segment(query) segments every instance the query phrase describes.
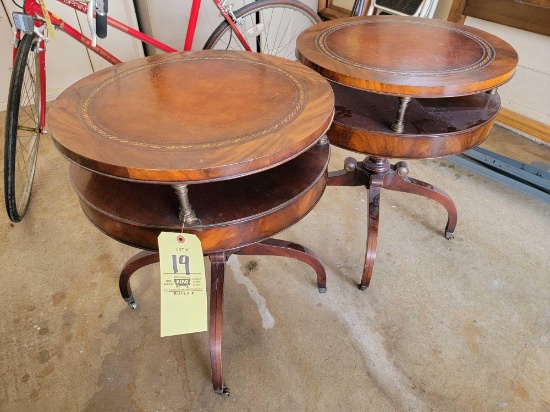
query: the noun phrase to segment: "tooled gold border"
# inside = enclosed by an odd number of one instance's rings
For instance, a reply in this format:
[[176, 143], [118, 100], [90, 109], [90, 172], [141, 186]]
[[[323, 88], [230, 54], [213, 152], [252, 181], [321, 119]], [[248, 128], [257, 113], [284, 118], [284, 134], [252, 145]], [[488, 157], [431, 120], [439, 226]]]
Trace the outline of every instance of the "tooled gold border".
[[[381, 21], [364, 20], [342, 23], [334, 26], [320, 33], [316, 39], [316, 47], [331, 58], [344, 64], [362, 69], [385, 73], [408, 75], [429, 76], [444, 76], [454, 74], [459, 74], [475, 70], [488, 64], [494, 60], [496, 54], [493, 47], [486, 41], [480, 37], [467, 31], [445, 25], [435, 23], [431, 20], [427, 23], [420, 21], [414, 22], [414, 24], [450, 29], [450, 30], [461, 34], [471, 39], [480, 45], [483, 50], [483, 55], [479, 60], [469, 65], [462, 67], [453, 69], [436, 71], [404, 71], [393, 69], [384, 69], [377, 67], [357, 63], [346, 59], [336, 54], [330, 50], [326, 44], [327, 37], [334, 32], [342, 29], [346, 27], [363, 24], [382, 24]], [[390, 22], [402, 23], [402, 21], [397, 19], [385, 19], [383, 23]]]
[[[169, 59], [141, 66], [116, 74], [102, 82], [88, 95], [82, 104], [81, 109], [81, 115], [83, 120], [87, 127], [97, 134], [104, 138], [121, 143], [129, 144], [134, 146], [145, 147], [156, 149], [166, 149], [170, 150], [187, 149], [196, 149], [219, 148], [257, 139], [274, 132], [282, 128], [303, 111], [307, 102], [307, 91], [303, 84], [296, 77], [280, 68], [269, 64], [236, 58], [220, 57], [186, 57], [184, 58]], [[298, 98], [293, 107], [289, 109], [284, 117], [277, 122], [266, 128], [260, 131], [239, 136], [232, 139], [219, 142], [209, 142], [194, 144], [168, 145], [147, 143], [134, 141], [114, 135], [95, 124], [91, 117], [89, 112], [91, 104], [100, 91], [115, 81], [139, 71], [164, 64], [182, 61], [187, 62], [194, 60], [226, 60], [242, 62], [266, 67], [272, 70], [276, 71], [285, 76], [293, 83], [298, 92]]]

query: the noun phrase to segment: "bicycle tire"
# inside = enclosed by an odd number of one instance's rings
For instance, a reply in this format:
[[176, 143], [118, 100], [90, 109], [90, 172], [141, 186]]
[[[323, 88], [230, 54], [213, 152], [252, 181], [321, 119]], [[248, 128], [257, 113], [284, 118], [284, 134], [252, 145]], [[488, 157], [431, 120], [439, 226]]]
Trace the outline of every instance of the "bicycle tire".
[[[242, 24], [237, 24], [247, 40], [255, 38], [254, 42], [249, 41], [252, 51], [275, 55], [296, 61], [295, 50], [296, 37], [306, 28], [322, 21], [311, 8], [296, 0], [258, 0], [239, 9], [234, 13], [237, 20], [241, 20]], [[236, 35], [232, 31], [229, 24], [225, 20], [212, 32], [203, 49], [244, 50]]]
[[4, 187], [6, 208], [10, 220], [14, 222], [20, 222], [27, 210], [30, 198], [35, 171], [40, 133], [40, 79], [38, 51], [39, 39], [35, 33], [25, 34], [19, 43], [11, 78], [6, 112], [5, 135], [4, 168]]

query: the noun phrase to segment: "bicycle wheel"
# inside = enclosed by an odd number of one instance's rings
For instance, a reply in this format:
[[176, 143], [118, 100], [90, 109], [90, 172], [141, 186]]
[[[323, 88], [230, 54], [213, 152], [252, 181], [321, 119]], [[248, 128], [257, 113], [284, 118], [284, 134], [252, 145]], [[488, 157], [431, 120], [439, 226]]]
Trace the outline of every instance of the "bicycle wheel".
[[38, 48], [39, 40], [35, 33], [24, 35], [19, 44], [11, 79], [6, 114], [4, 165], [4, 178], [5, 200], [7, 212], [11, 221], [18, 222], [22, 219], [27, 209], [30, 197], [36, 164], [40, 131], [40, 86]]
[[[315, 12], [305, 5], [295, 0], [259, 0], [243, 7], [236, 11], [237, 26], [247, 40], [253, 51], [296, 60], [295, 52], [297, 36], [305, 29], [321, 21]], [[204, 49], [245, 50], [225, 19], [211, 35], [205, 44]]]

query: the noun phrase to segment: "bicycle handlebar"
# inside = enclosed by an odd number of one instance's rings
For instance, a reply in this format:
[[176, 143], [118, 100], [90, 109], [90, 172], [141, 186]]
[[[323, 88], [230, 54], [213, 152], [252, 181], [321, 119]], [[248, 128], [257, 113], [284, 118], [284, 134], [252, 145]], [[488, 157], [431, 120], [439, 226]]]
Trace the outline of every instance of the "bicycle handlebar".
[[88, 24], [90, 28], [91, 33], [92, 47], [95, 47], [97, 44], [97, 37], [102, 38], [106, 38], [107, 34], [107, 20], [108, 4], [108, 0], [88, 0], [87, 13], [87, 18]]
[[96, 33], [99, 38], [106, 38], [107, 34], [107, 20], [108, 4], [108, 0], [96, 0]]

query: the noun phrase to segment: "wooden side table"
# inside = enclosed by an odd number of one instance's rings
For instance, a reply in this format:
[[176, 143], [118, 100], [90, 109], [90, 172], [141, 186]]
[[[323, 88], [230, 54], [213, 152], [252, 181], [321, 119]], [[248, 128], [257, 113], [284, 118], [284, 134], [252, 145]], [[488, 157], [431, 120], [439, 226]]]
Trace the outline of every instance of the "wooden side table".
[[61, 153], [71, 161], [70, 178], [85, 214], [100, 230], [117, 240], [144, 250], [126, 262], [119, 278], [121, 294], [132, 308], [137, 307], [129, 283], [131, 275], [144, 265], [159, 262], [157, 236], [163, 231], [194, 233], [199, 237], [205, 254], [211, 261], [211, 279], [209, 324], [212, 380], [215, 393], [229, 394], [223, 380], [221, 353], [224, 267], [230, 254], [274, 255], [290, 257], [304, 261], [316, 271], [319, 291], [326, 291], [325, 269], [310, 250], [298, 244], [269, 238], [302, 218], [314, 207], [326, 187], [329, 146], [324, 134], [332, 121], [334, 108], [333, 92], [327, 82], [315, 72], [298, 63], [271, 56], [244, 52], [202, 51], [151, 57], [114, 66], [83, 79], [62, 93], [51, 109], [51, 128], [55, 144]]
[[388, 158], [411, 159], [425, 159], [459, 154], [480, 144], [487, 138], [499, 109], [500, 101], [496, 88], [512, 78], [517, 62], [517, 54], [511, 46], [497, 37], [476, 29], [452, 23], [428, 19], [396, 16], [370, 16], [343, 19], [321, 23], [304, 31], [297, 40], [297, 54], [300, 61], [318, 72], [331, 81], [335, 95], [336, 114], [334, 122], [328, 134], [331, 144], [369, 155], [361, 162], [349, 157], [345, 160], [344, 169], [330, 174], [328, 185], [365, 186], [369, 191], [369, 207], [367, 245], [364, 269], [359, 287], [364, 290], [368, 287], [373, 270], [377, 246], [380, 192], [382, 188], [421, 195], [435, 200], [446, 208], [448, 215], [445, 237], [452, 239], [458, 215], [454, 203], [446, 193], [431, 185], [408, 177], [409, 167], [403, 160], [391, 166]]

